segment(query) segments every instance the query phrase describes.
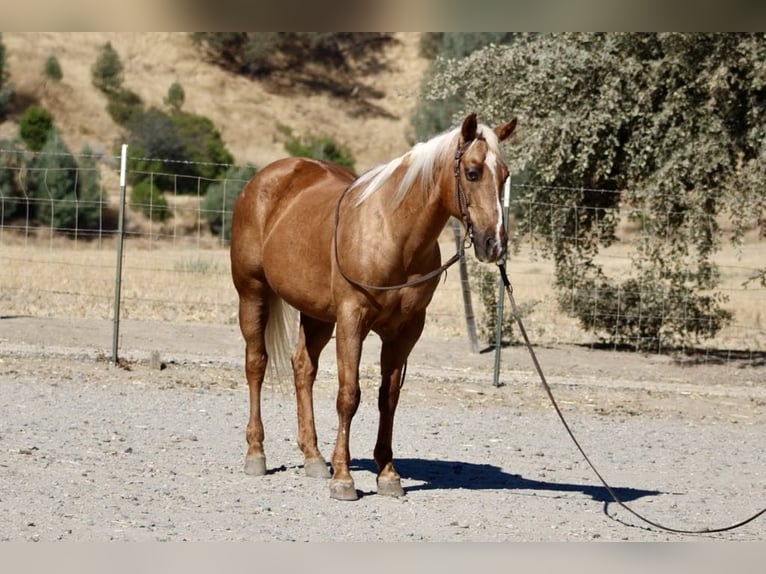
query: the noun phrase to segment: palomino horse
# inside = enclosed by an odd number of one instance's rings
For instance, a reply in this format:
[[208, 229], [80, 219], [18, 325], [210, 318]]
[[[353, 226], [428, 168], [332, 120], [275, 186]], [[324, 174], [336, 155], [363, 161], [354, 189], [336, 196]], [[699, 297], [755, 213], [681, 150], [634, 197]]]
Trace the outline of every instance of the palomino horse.
[[420, 336], [442, 266], [438, 238], [451, 215], [462, 219], [479, 261], [495, 262], [503, 255], [507, 241], [499, 195], [508, 171], [502, 160], [499, 143], [512, 135], [516, 119], [492, 129], [477, 123], [476, 114], [470, 114], [459, 127], [413, 147], [409, 152], [356, 178], [349, 170], [331, 163], [303, 158], [287, 158], [271, 163], [256, 174], [238, 197], [233, 213], [230, 250], [233, 281], [239, 296], [239, 324], [246, 343], [246, 375], [249, 387], [250, 413], [246, 434], [245, 473], [262, 476], [266, 471], [261, 413], [261, 391], [268, 360], [287, 362], [288, 304], [300, 312], [298, 339], [291, 358], [297, 399], [298, 444], [304, 455], [307, 476], [330, 478], [326, 462], [317, 447], [312, 392], [320, 354], [335, 330], [339, 386], [337, 398], [338, 431], [332, 459], [331, 498], [354, 501], [358, 496], [350, 472], [349, 429], [360, 400], [359, 367], [363, 341], [372, 330], [381, 337], [381, 381], [378, 400], [380, 418], [374, 456], [378, 469], [378, 494], [402, 496], [401, 480], [392, 463], [392, 431], [406, 360]]

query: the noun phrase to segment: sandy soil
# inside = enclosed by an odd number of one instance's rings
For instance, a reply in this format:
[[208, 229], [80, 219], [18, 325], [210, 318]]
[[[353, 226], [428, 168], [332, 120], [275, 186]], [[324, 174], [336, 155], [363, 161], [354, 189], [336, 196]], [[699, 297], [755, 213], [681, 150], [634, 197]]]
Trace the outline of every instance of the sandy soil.
[[[501, 387], [492, 386], [494, 354], [472, 354], [462, 338], [429, 336], [421, 340], [411, 358], [396, 423], [394, 449], [406, 494], [401, 500], [376, 496], [372, 452], [376, 428], [377, 339], [368, 339], [362, 366], [362, 404], [352, 427], [353, 472], [362, 498], [350, 504], [330, 500], [326, 481], [304, 478], [300, 453], [295, 443], [295, 409], [290, 385], [271, 381], [263, 398], [269, 475], [257, 479], [242, 473], [247, 402], [240, 336], [235, 326], [126, 321], [121, 328], [121, 367], [110, 364], [112, 325], [107, 321], [6, 317], [0, 320], [0, 469], [0, 537], [5, 540], [198, 540], [427, 541], [675, 540], [684, 539], [765, 540], [766, 524], [762, 518], [732, 532], [696, 536], [669, 534], [647, 526], [614, 504], [574, 447], [551, 408], [523, 347], [503, 349]], [[718, 527], [738, 521], [762, 508], [766, 455], [762, 447], [766, 420], [766, 371], [749, 363], [701, 364], [671, 358], [597, 351], [571, 346], [539, 347], [539, 358], [571, 426], [601, 472], [630, 506], [653, 520], [681, 529]], [[320, 447], [329, 458], [335, 434], [333, 344], [325, 352], [315, 392]]]

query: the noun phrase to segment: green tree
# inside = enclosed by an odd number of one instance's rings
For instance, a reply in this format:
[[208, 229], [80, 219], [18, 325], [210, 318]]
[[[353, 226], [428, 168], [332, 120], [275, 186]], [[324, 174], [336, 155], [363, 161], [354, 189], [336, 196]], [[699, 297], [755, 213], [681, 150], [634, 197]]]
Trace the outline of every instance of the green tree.
[[0, 138], [0, 223], [7, 221], [18, 215], [22, 215], [26, 202], [20, 181], [24, 167], [23, 152], [15, 140], [8, 140]]
[[425, 74], [420, 86], [420, 96], [411, 117], [411, 123], [414, 129], [414, 136], [417, 141], [424, 141], [452, 126], [455, 115], [464, 108], [464, 99], [461, 93], [450, 94], [437, 100], [426, 98], [432, 78], [440, 73], [445, 61], [465, 58], [473, 52], [491, 44], [507, 44], [514, 41], [518, 34], [503, 32], [443, 32], [441, 33], [426, 33], [421, 36], [421, 52], [433, 60]]
[[5, 46], [2, 41], [2, 34], [0, 34], [0, 119], [4, 118], [7, 112], [8, 105], [13, 97], [14, 91], [14, 87], [9, 81], [9, 75], [6, 69]]
[[174, 81], [168, 89], [168, 93], [164, 101], [166, 105], [170, 107], [175, 111], [180, 111], [185, 101], [185, 92], [180, 83]]
[[46, 144], [28, 165], [28, 191], [33, 205], [32, 214], [40, 223], [67, 234], [76, 234], [100, 229], [104, 202], [101, 196], [98, 172], [92, 162], [82, 170], [67, 146], [53, 129]]
[[297, 157], [307, 157], [337, 163], [346, 167], [353, 171], [355, 162], [352, 152], [346, 147], [336, 142], [332, 137], [324, 135], [320, 136], [315, 135], [295, 136], [289, 128], [283, 128], [288, 137], [284, 144], [285, 151], [291, 155]]
[[220, 236], [226, 241], [230, 240], [231, 216], [235, 200], [246, 184], [256, 171], [255, 167], [248, 166], [242, 167], [232, 166], [224, 175], [222, 179], [211, 184], [208, 188], [204, 199], [201, 205], [202, 215], [207, 222], [212, 233]]
[[[766, 43], [763, 34], [631, 33], [609, 34], [575, 33], [527, 37], [508, 46], [489, 46], [463, 60], [448, 62], [429, 87], [434, 97], [464, 94], [464, 109], [476, 110], [491, 122], [514, 112], [521, 116], [526, 141], [515, 149], [512, 166], [517, 172], [526, 168], [530, 179], [517, 201], [523, 206], [522, 232], [533, 228], [556, 263], [556, 283], [562, 308], [578, 316], [585, 327], [601, 333], [610, 341], [629, 343], [639, 348], [683, 344], [715, 334], [731, 315], [722, 307], [726, 299], [716, 290], [720, 277], [711, 257], [718, 247], [720, 215], [730, 216], [736, 241], [766, 205], [763, 181], [766, 168]], [[641, 214], [643, 230], [635, 250], [631, 277], [609, 277], [594, 260], [599, 248], [614, 243], [619, 208]]]
[[59, 61], [55, 55], [51, 54], [46, 60], [44, 66], [44, 73], [47, 78], [57, 82], [63, 80], [63, 73]]
[[104, 93], [109, 94], [118, 92], [122, 86], [123, 80], [123, 66], [118, 53], [113, 47], [110, 42], [106, 42], [100, 49], [96, 60], [91, 69], [92, 82], [94, 86]]
[[31, 105], [25, 111], [20, 118], [19, 123], [19, 135], [30, 150], [37, 152], [41, 150], [47, 141], [53, 128], [53, 118], [48, 110], [38, 105]]

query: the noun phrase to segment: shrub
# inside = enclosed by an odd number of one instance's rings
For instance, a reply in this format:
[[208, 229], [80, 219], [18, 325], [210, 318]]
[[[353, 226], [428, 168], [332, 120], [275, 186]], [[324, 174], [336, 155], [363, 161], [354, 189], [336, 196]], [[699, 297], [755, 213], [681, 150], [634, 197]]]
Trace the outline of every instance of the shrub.
[[7, 107], [13, 96], [14, 90], [13, 85], [8, 80], [8, 75], [5, 64], [5, 47], [2, 41], [2, 37], [0, 34], [0, 119], [4, 118], [6, 113]]
[[20, 118], [19, 125], [19, 133], [23, 141], [31, 151], [39, 152], [45, 145], [53, 128], [53, 119], [49, 111], [42, 107], [35, 105], [31, 105], [25, 111]]
[[51, 54], [46, 60], [44, 66], [44, 73], [47, 78], [57, 82], [63, 79], [63, 73], [59, 61], [55, 55]]
[[169, 87], [167, 96], [165, 99], [165, 104], [169, 106], [176, 111], [179, 111], [185, 101], [185, 92], [180, 83], [175, 82]]
[[23, 167], [22, 154], [15, 141], [0, 139], [0, 223], [7, 221], [16, 216], [21, 214], [26, 202], [19, 181], [19, 177]]
[[92, 81], [93, 85], [101, 91], [107, 94], [116, 92], [121, 88], [123, 80], [123, 66], [120, 60], [119, 55], [108, 41], [100, 50], [96, 60], [91, 69]]
[[104, 204], [100, 192], [99, 175], [93, 164], [89, 164], [84, 168], [80, 168], [68, 148], [60, 139], [54, 128], [45, 145], [28, 166], [28, 190], [34, 204], [29, 211], [39, 222], [59, 231], [78, 234], [83, 231], [100, 229]]
[[162, 191], [150, 180], [144, 179], [133, 185], [131, 191], [129, 201], [129, 207], [134, 210], [139, 211], [153, 222], [162, 222], [170, 218], [171, 214], [166, 197]]
[[310, 135], [303, 137], [299, 137], [292, 135], [291, 130], [287, 127], [285, 130], [289, 136], [287, 140], [284, 144], [284, 148], [290, 155], [298, 157], [305, 157], [334, 162], [353, 170], [355, 161], [351, 152], [348, 148], [339, 144], [331, 136], [318, 136]]
[[257, 172], [255, 167], [240, 167], [232, 166], [227, 172], [222, 180], [214, 183], [209, 186], [201, 206], [203, 216], [206, 220], [212, 233], [219, 235], [226, 241], [230, 240], [231, 218], [234, 202], [246, 183]]
[[143, 103], [139, 95], [128, 89], [120, 88], [108, 94], [107, 112], [118, 125], [127, 125], [143, 112]]

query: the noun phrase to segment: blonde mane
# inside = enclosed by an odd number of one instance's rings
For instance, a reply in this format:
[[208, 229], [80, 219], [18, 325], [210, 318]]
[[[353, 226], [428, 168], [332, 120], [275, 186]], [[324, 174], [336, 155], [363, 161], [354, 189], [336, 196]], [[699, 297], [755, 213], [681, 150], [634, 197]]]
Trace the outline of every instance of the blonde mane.
[[[385, 164], [378, 165], [359, 176], [352, 185], [350, 190], [361, 189], [356, 200], [357, 205], [361, 204], [380, 189], [393, 177], [401, 166], [405, 166], [404, 172], [400, 176], [391, 200], [393, 208], [397, 207], [418, 181], [430, 189], [436, 184], [435, 169], [448, 164], [451, 166], [460, 133], [460, 126], [416, 145], [409, 151]], [[480, 124], [477, 130], [477, 137], [486, 140], [490, 150], [500, 157], [501, 153], [498, 139], [494, 131], [486, 125]]]

